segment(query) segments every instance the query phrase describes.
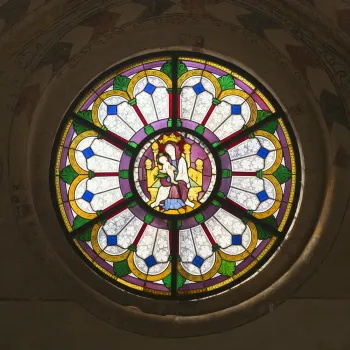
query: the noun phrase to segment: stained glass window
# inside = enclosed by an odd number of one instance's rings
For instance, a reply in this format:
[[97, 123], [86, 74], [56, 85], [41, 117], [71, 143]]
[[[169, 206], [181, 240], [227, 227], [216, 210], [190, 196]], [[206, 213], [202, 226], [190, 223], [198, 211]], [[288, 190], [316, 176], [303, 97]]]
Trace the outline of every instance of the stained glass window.
[[292, 129], [281, 106], [261, 84], [240, 68], [208, 56], [189, 53], [169, 52], [164, 54], [142, 56], [110, 69], [85, 88], [68, 110], [59, 129], [53, 151], [51, 173], [54, 203], [68, 239], [88, 265], [97, 273], [127, 291], [155, 298], [194, 299], [214, 294], [241, 284], [267, 264], [270, 258], [286, 237], [295, 214], [301, 180], [298, 152]]

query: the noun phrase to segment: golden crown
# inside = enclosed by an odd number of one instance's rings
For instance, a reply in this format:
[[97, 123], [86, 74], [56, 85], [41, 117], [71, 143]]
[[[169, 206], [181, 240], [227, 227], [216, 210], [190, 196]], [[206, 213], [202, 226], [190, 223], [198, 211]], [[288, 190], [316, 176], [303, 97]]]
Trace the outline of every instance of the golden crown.
[[181, 141], [181, 136], [177, 136], [173, 133], [172, 132], [169, 136], [165, 135], [163, 135], [162, 139], [159, 140], [160, 145], [161, 144], [164, 144], [170, 141], [177, 143], [180, 141]]

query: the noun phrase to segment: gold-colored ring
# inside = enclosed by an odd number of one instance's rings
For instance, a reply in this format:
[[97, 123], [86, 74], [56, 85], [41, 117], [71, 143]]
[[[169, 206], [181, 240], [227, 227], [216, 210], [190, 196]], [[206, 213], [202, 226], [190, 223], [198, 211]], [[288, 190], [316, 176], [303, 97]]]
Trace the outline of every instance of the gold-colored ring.
[[270, 102], [263, 94], [260, 90], [256, 90], [255, 93], [260, 97], [270, 110], [273, 113], [275, 113], [275, 109], [274, 108]]
[[187, 61], [201, 63], [204, 65], [209, 66], [220, 69], [228, 74], [232, 74], [231, 70], [227, 68], [213, 62], [202, 59], [190, 57], [180, 56], [179, 59], [179, 61]]
[[68, 232], [72, 232], [73, 230], [73, 229], [66, 214], [66, 213], [65, 209], [64, 204], [59, 204], [59, 208], [64, 222], [68, 231]]
[[232, 70], [230, 74], [235, 78], [236, 78], [242, 82], [246, 85], [252, 90], [254, 91], [255, 90], [255, 86], [249, 81], [242, 76], [237, 73], [233, 71]]
[[62, 198], [60, 184], [60, 176], [59, 178], [60, 170], [60, 164], [62, 156], [63, 147], [66, 140], [67, 135], [72, 124], [72, 120], [70, 120], [67, 124], [62, 135], [61, 139], [59, 143], [58, 153], [57, 154], [55, 168], [55, 175], [56, 175], [55, 179], [56, 193], [60, 211], [64, 222], [68, 231], [70, 232], [73, 230], [66, 213]]

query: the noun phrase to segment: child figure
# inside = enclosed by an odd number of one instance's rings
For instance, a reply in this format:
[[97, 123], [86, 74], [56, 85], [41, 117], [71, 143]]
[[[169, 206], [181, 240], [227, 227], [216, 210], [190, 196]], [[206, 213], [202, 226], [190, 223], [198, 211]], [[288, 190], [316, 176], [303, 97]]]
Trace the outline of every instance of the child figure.
[[160, 186], [155, 200], [150, 206], [154, 208], [160, 206], [161, 211], [174, 210], [180, 209], [185, 210], [187, 205], [192, 208], [194, 207], [194, 203], [190, 202], [188, 198], [188, 194], [190, 186], [188, 175], [186, 160], [179, 153], [176, 159], [176, 149], [174, 145], [168, 144], [165, 147], [166, 153], [159, 156], [158, 162], [162, 169], [159, 169], [160, 174], [166, 174], [169, 176], [160, 176]]
[[162, 164], [162, 169], [158, 170], [162, 173], [166, 173], [169, 176], [171, 183], [177, 185], [178, 183], [175, 179], [175, 174], [176, 168], [168, 161], [167, 157], [163, 156], [161, 156], [158, 161], [159, 161], [160, 164]]
[[155, 207], [160, 206], [162, 211], [172, 209], [185, 208], [185, 199], [181, 194], [184, 190], [184, 194], [187, 199], [187, 194], [188, 190], [186, 186], [183, 188], [185, 184], [183, 180], [179, 182], [175, 180], [177, 173], [177, 168], [170, 163], [169, 159], [165, 156], [159, 156], [158, 162], [161, 166], [159, 172], [163, 174], [167, 174], [169, 176], [162, 177], [160, 180], [161, 185], [158, 191], [157, 196], [155, 202], [151, 204], [151, 207]]

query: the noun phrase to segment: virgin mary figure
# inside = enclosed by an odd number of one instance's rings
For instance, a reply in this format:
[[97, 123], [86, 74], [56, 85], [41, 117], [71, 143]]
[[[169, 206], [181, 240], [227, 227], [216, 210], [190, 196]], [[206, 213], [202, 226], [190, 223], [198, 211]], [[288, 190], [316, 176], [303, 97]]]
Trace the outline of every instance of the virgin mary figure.
[[187, 206], [194, 208], [194, 204], [188, 198], [188, 192], [190, 187], [190, 183], [188, 173], [188, 169], [186, 161], [181, 155], [180, 147], [174, 142], [167, 142], [164, 149], [164, 155], [159, 158], [159, 163], [162, 164], [162, 169], [159, 171], [165, 175], [159, 179], [161, 185], [158, 191], [156, 199], [151, 205], [151, 207], [155, 207], [160, 206], [162, 211], [173, 210], [177, 210], [181, 208], [185, 208]]

